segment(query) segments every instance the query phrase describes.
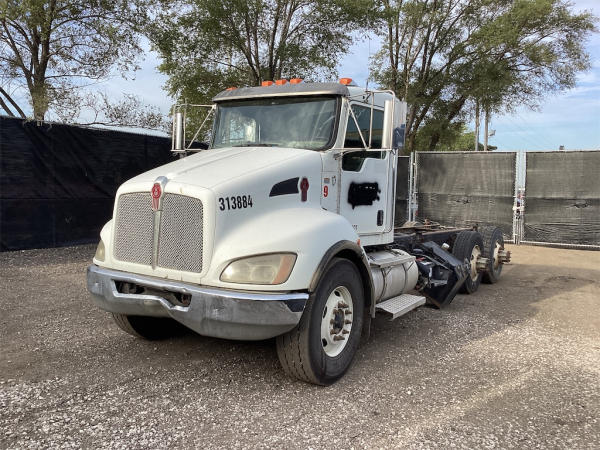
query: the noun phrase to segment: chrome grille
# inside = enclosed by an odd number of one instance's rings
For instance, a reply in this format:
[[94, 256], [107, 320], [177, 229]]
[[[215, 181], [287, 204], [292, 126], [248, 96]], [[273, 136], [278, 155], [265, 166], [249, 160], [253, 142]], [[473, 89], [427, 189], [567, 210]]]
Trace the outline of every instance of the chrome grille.
[[154, 216], [151, 206], [151, 197], [149, 192], [124, 194], [119, 197], [116, 216], [115, 249], [115, 257], [119, 260], [147, 265], [152, 265], [154, 221]]
[[166, 193], [163, 199], [159, 237], [158, 266], [171, 269], [193, 272], [202, 272], [203, 237], [203, 203], [198, 199], [181, 195]]

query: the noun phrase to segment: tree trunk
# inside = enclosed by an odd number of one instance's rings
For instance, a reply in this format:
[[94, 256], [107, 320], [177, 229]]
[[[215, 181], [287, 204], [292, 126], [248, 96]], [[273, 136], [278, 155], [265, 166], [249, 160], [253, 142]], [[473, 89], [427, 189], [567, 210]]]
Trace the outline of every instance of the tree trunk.
[[489, 123], [489, 110], [486, 109], [485, 114], [485, 120], [484, 139], [484, 151], [488, 151], [488, 143]]
[[46, 114], [49, 107], [49, 102], [47, 86], [44, 80], [38, 80], [34, 80], [33, 88], [31, 92], [33, 112], [34, 119], [40, 121], [44, 120]]
[[480, 117], [479, 104], [479, 100], [476, 100], [475, 111], [475, 126], [474, 151], [478, 151], [479, 150], [478, 146], [479, 142], [479, 135]]
[[[0, 94], [4, 96], [17, 112], [20, 116], [21, 118], [25, 119], [26, 117], [25, 113], [6, 91], [1, 87], [0, 88]], [[2, 106], [4, 109], [9, 115], [14, 117], [14, 114], [6, 104], [0, 97], [0, 99], [2, 102]]]
[[0, 97], [0, 107], [11, 117], [15, 117], [14, 113], [13, 113], [5, 102]]
[[406, 141], [405, 148], [403, 152], [406, 155], [408, 155], [414, 151], [415, 151], [414, 147], [415, 143], [415, 139], [416, 137], [414, 132], [410, 132], [406, 137]]
[[440, 138], [440, 132], [435, 132], [431, 135], [429, 145], [428, 151], [435, 151], [435, 149]]

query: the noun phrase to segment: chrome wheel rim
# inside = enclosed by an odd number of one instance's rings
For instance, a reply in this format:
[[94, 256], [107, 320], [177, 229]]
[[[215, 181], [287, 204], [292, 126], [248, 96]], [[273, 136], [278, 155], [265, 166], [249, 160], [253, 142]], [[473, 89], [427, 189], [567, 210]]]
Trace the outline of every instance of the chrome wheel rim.
[[481, 250], [479, 246], [480, 245], [475, 245], [472, 250], [471, 256], [470, 259], [470, 265], [471, 279], [475, 282], [477, 281], [477, 277], [479, 276], [477, 269], [477, 261], [478, 259], [481, 255]]
[[499, 265], [500, 265], [499, 260], [499, 252], [502, 247], [499, 241], [496, 241], [493, 253], [493, 266], [494, 270], [497, 270]]
[[348, 289], [343, 286], [337, 286], [330, 294], [323, 309], [321, 327], [321, 341], [323, 350], [327, 356], [334, 357], [338, 355], [343, 351], [349, 340], [353, 319], [353, 304], [352, 297]]

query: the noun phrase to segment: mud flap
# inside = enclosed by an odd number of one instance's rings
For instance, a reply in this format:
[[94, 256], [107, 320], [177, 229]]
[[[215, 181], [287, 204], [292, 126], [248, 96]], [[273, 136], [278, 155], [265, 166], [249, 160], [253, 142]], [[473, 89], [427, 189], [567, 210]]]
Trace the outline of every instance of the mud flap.
[[451, 303], [460, 288], [468, 276], [469, 271], [466, 263], [461, 261], [443, 249], [436, 242], [426, 242], [415, 246], [414, 250], [421, 250], [422, 255], [420, 258], [416, 251], [418, 269], [421, 274], [427, 281], [426, 285], [419, 291], [426, 296], [430, 302], [439, 308]]

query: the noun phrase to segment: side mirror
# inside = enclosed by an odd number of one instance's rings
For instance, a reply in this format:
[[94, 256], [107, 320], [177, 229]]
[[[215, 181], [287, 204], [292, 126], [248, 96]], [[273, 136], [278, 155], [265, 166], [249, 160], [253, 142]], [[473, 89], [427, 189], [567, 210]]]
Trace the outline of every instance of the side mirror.
[[393, 100], [386, 100], [384, 103], [384, 115], [383, 119], [382, 142], [382, 149], [391, 149], [393, 146], [394, 118], [394, 109], [395, 105]]
[[172, 150], [177, 151], [184, 151], [184, 120], [182, 112], [176, 112], [173, 116], [172, 139]]

